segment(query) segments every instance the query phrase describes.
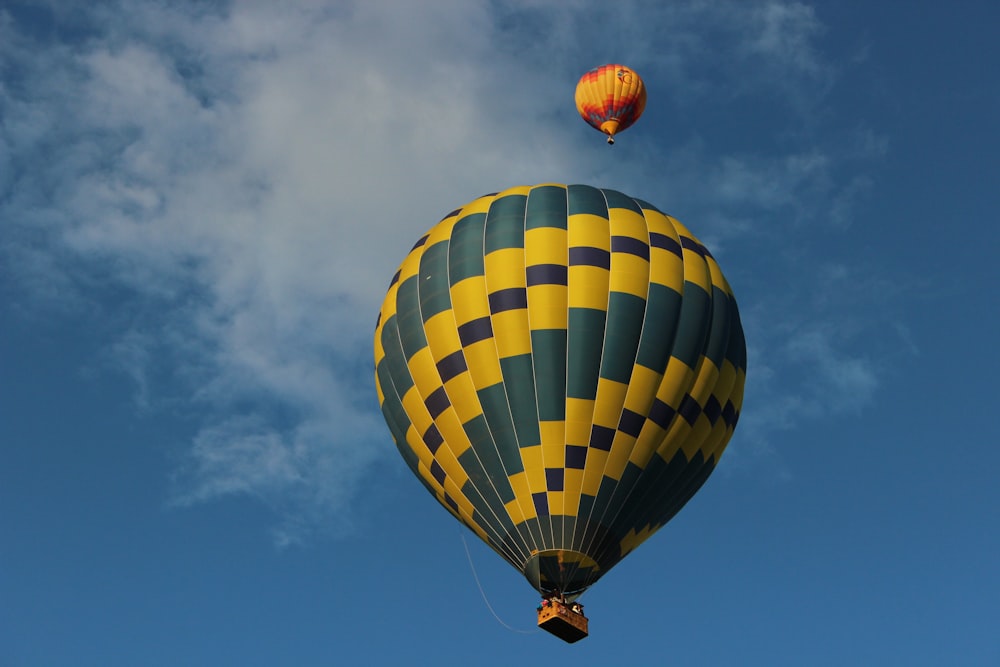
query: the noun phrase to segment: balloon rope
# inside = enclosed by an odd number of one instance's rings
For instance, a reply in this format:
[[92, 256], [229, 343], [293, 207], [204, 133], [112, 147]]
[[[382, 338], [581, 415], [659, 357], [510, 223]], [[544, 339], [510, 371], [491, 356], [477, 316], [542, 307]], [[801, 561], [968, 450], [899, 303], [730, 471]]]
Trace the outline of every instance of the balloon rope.
[[537, 632], [537, 628], [531, 630], [527, 630], [515, 628], [505, 623], [497, 614], [491, 605], [482, 586], [474, 566], [470, 551], [466, 540], [463, 533], [461, 536], [470, 567], [474, 578], [481, 595], [488, 609], [500, 625], [513, 632], [525, 634], [530, 634]]

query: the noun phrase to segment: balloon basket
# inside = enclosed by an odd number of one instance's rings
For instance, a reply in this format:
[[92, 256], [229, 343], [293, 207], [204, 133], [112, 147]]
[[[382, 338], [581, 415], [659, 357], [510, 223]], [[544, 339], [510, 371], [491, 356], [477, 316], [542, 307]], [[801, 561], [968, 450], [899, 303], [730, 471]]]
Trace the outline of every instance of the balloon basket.
[[573, 643], [588, 636], [588, 618], [584, 616], [580, 605], [568, 605], [556, 599], [545, 600], [538, 611], [538, 626], [568, 643]]

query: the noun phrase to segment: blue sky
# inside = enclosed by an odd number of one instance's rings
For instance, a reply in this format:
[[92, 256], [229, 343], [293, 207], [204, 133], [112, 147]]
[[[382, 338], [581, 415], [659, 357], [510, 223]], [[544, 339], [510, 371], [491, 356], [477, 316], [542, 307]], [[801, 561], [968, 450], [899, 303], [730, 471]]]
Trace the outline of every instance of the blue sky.
[[[0, 666], [151, 665], [507, 664], [569, 659], [578, 664], [773, 665], [1000, 664], [1000, 494], [996, 420], [1000, 193], [1000, 90], [996, 3], [724, 2], [453, 1], [449, 2], [128, 3], [6, 2], [0, 6]], [[738, 297], [748, 341], [748, 376], [742, 420], [716, 473], [684, 511], [584, 596], [593, 634], [572, 647], [533, 628], [535, 593], [520, 575], [451, 519], [409, 474], [382, 421], [374, 391], [371, 333], [388, 280], [414, 241], [444, 214], [486, 192], [541, 182], [583, 183], [622, 190], [678, 217], [714, 252]], [[646, 115], [611, 148], [575, 114], [572, 88], [583, 71], [606, 62], [625, 62], [641, 73], [650, 91]]]

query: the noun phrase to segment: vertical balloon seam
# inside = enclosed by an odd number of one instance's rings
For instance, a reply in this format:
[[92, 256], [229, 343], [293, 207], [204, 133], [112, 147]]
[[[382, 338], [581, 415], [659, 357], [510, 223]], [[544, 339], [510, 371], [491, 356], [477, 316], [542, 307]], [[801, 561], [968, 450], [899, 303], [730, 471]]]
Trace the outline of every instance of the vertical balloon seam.
[[[610, 504], [620, 491], [624, 470], [617, 474], [609, 469], [616, 455], [620, 458], [624, 458], [626, 467], [637, 442], [635, 439], [625, 440], [621, 426], [630, 391], [635, 392], [632, 382], [639, 340], [637, 337], [635, 350], [631, 360], [631, 366], [615, 425], [615, 433], [601, 474], [602, 484], [599, 492], [602, 496], [600, 516], [595, 518], [592, 507], [588, 521], [600, 526], [610, 525], [604, 520]], [[616, 214], [608, 198], [608, 191], [601, 190], [607, 212], [609, 227], [610, 243], [613, 250], [616, 226], [624, 227], [624, 220], [620, 219], [622, 214]], [[604, 563], [603, 558], [599, 558], [599, 544], [596, 540], [605, 538], [604, 533], [590, 532], [591, 540], [584, 545], [587, 553], [599, 563]], [[648, 304], [649, 290], [649, 268], [647, 260], [645, 294], [643, 298], [643, 321]], [[612, 320], [617, 313], [612, 313], [612, 285], [609, 284], [608, 328], [613, 327]], [[617, 253], [612, 252], [610, 258], [611, 272], [613, 276], [622, 258], [616, 257]], [[649, 245], [648, 225], [640, 212], [645, 229], [647, 254]], [[608, 337], [608, 329], [606, 329], [605, 348], [612, 343]], [[612, 478], [615, 484], [605, 487], [604, 482]], [[591, 580], [596, 580], [598, 572], [594, 570], [591, 574]], [[619, 229], [623, 234], [626, 229]], [[628, 456], [622, 457], [624, 451]]]
[[[608, 289], [610, 285], [610, 264], [603, 266], [610, 258], [610, 225], [605, 204], [597, 211], [587, 205], [586, 197], [603, 200], [598, 190], [589, 186], [567, 186], [567, 270], [569, 303], [576, 304], [567, 317], [572, 329], [568, 331], [569, 338], [567, 366], [567, 390], [565, 398], [567, 417], [581, 418], [580, 408], [586, 405], [588, 424], [585, 443], [590, 461], [585, 461], [581, 488], [585, 484], [587, 473], [594, 465], [591, 447], [600, 395], [600, 373], [608, 315]], [[588, 371], [594, 376], [581, 376], [580, 372], [587, 369], [580, 364], [579, 345], [584, 345], [585, 357], [592, 358], [586, 351], [592, 345], [599, 354]], [[600, 338], [589, 342], [587, 320], [595, 317], [600, 312]], [[563, 584], [568, 585], [573, 579], [576, 569], [583, 564], [576, 559], [564, 573]], [[600, 217], [602, 224], [601, 239], [593, 239], [594, 222], [583, 216]], [[601, 292], [596, 293], [597, 285], [587, 285], [587, 275], [600, 270]], [[577, 498], [577, 508], [574, 514], [574, 534], [582, 498]], [[567, 541], [565, 533], [561, 546], [572, 547], [574, 540]], [[587, 394], [578, 395], [581, 389], [587, 389]], [[577, 259], [572, 259], [575, 250]]]
[[[491, 533], [494, 539], [487, 540], [487, 544], [512, 564], [517, 561], [517, 544], [505, 541], [504, 518], [497, 513], [495, 506], [483, 489], [478, 486], [468, 470], [461, 460], [452, 438], [446, 437], [440, 445], [450, 452], [466, 477], [468, 488], [478, 496], [479, 504], [475, 496], [469, 497], [465, 488], [459, 487], [460, 496], [465, 498], [475, 508], [480, 504], [479, 521], [473, 513], [472, 522], [482, 530]], [[427, 343], [427, 354], [434, 360], [424, 329], [427, 315], [423, 312], [424, 306], [419, 297], [420, 289], [429, 276], [424, 272], [428, 250], [450, 239], [450, 228], [446, 239], [423, 244], [416, 253], [417, 271], [410, 279], [415, 280], [418, 294], [417, 299], [421, 333]], [[447, 398], [445, 408], [435, 417], [431, 417], [430, 421], [434, 424], [438, 432], [446, 433], [450, 430], [442, 420], [452, 415], [460, 424], [464, 434], [465, 428], [451, 398]], [[448, 393], [439, 369], [435, 367], [434, 371], [438, 386], [433, 393], [441, 391], [446, 398]], [[429, 232], [428, 237], [443, 235], [446, 219], [437, 225]], [[465, 440], [469, 445], [465, 451], [471, 450], [479, 465], [483, 467], [473, 443], [466, 435]], [[411, 369], [411, 375], [415, 375], [412, 365], [415, 361], [416, 355], [407, 361], [407, 367]], [[430, 394], [419, 391], [425, 402], [430, 399]], [[439, 457], [435, 454], [434, 459], [443, 470]], [[499, 501], [499, 494], [495, 486], [493, 490]], [[449, 310], [455, 315], [449, 302]], [[425, 434], [419, 434], [421, 440]], [[397, 291], [397, 302], [400, 297]], [[426, 377], [422, 383], [428, 382]]]
[[[654, 483], [646, 486], [637, 483], [633, 490], [641, 494], [640, 501], [646, 496], [654, 496], [651, 507], [667, 506], [669, 516], [673, 515], [692, 497], [714, 468], [713, 454], [719, 443], [725, 441], [728, 429], [724, 426], [719, 430], [709, 414], [708, 408], [722, 377], [722, 362], [718, 363], [707, 354], [712, 346], [729, 347], [731, 311], [728, 295], [724, 288], [720, 288], [719, 279], [725, 280], [702, 246], [698, 242], [698, 253], [704, 261], [710, 282], [707, 286], [712, 290], [712, 308], [707, 311], [711, 316], [709, 336], [705, 336], [693, 382], [687, 394], [701, 407], [696, 421], [701, 427], [701, 432], [692, 429], [682, 443], [680, 452], [689, 463], [684, 469], [686, 480], [678, 485], [664, 485], [657, 491], [659, 485]], [[621, 558], [655, 532], [666, 522], [663, 517], [654, 515], [641, 519], [642, 501], [628, 508], [622, 508], [626, 513], [623, 520], [626, 525], [632, 525], [636, 532], [634, 542], [630, 547], [622, 549]], [[702, 381], [706, 386], [696, 395], [690, 392]], [[717, 317], [722, 316], [722, 330], [719, 336]], [[682, 450], [691, 449], [693, 444], [696, 449], [690, 454]], [[702, 421], [708, 422], [709, 428], [705, 430]], [[700, 465], [691, 465], [697, 459], [701, 460]], [[707, 368], [709, 380], [703, 378]]]
[[[524, 224], [527, 196], [517, 194], [513, 188], [498, 194], [491, 203], [484, 226], [484, 258], [485, 264], [484, 283], [487, 296], [491, 297], [497, 292], [491, 284], [491, 276], [498, 278], [497, 272], [489, 267], [491, 251], [487, 248], [487, 240], [492, 230], [491, 225], [505, 224], [504, 218], [497, 221], [495, 211], [507, 197], [524, 196], [525, 201], [520, 218], [520, 235], [521, 239], [519, 247], [510, 246], [496, 250], [498, 252], [505, 250], [519, 251], [522, 255], [520, 278], [524, 278]], [[502, 373], [502, 387], [506, 401], [507, 415], [510, 419], [511, 429], [510, 433], [513, 437], [518, 459], [521, 463], [522, 471], [511, 472], [504, 464], [504, 471], [513, 488], [512, 476], [524, 472], [526, 477], [526, 467], [521, 450], [520, 436], [508, 385], [509, 380], [503, 362], [510, 357], [504, 356], [500, 343], [504, 327], [498, 325], [501, 311], [494, 309], [490, 298], [490, 309], [491, 326], [494, 333], [493, 339]], [[522, 531], [527, 531], [531, 544], [525, 539], [527, 550], [520, 566], [522, 570], [530, 555], [538, 546], [533, 534], [527, 526], [525, 521], [518, 522], [512, 520], [518, 533], [525, 537]], [[522, 503], [523, 497], [515, 491], [515, 500], [522, 518], [527, 515]], [[511, 443], [500, 443], [493, 439], [499, 455], [501, 446], [508, 447]], [[527, 311], [526, 292], [524, 310]], [[529, 338], [529, 352], [530, 356], [530, 336]]]
[[[577, 544], [576, 533], [577, 527], [580, 522], [580, 509], [583, 503], [582, 494], [588, 473], [596, 469], [594, 456], [597, 456], [593, 448], [595, 429], [598, 420], [597, 411], [603, 395], [607, 390], [601, 391], [601, 370], [603, 365], [609, 318], [609, 297], [611, 282], [611, 270], [610, 257], [612, 232], [605, 199], [598, 189], [585, 186], [576, 186], [576, 191], [581, 200], [576, 207], [568, 207], [569, 212], [576, 208], [580, 213], [593, 215], [602, 218], [604, 222], [600, 247], [594, 249], [600, 252], [606, 252], [608, 265], [602, 276], [606, 283], [606, 288], [602, 283], [602, 326], [600, 343], [600, 352], [595, 369], [593, 396], [588, 401], [590, 423], [587, 444], [588, 459], [585, 463], [584, 476], [581, 480], [581, 494], [575, 516], [572, 539], [567, 543], [572, 546]], [[593, 210], [586, 206], [583, 200], [584, 193], [596, 194], [601, 206], [600, 210]], [[576, 575], [576, 566], [565, 578], [571, 582]], [[583, 524], [583, 533], [588, 533], [586, 520]], [[588, 286], [584, 285], [576, 291], [586, 290]], [[568, 195], [572, 196], [574, 190], [568, 189]], [[568, 289], [573, 290], [574, 286], [571, 282]], [[570, 397], [567, 393], [567, 404]], [[589, 500], [591, 511], [593, 506]], [[579, 553], [587, 553], [584, 549]], [[584, 278], [578, 273], [578, 278]], [[581, 545], [584, 540], [581, 535]], [[596, 476], [591, 472], [590, 477]], [[580, 565], [579, 560], [575, 565]]]
[[[532, 187], [525, 209], [525, 253], [531, 255], [531, 260], [526, 260], [526, 280], [529, 284], [529, 318], [535, 313], [539, 320], [529, 319], [529, 329], [532, 333], [532, 366], [535, 377], [535, 396], [540, 438], [539, 456], [542, 463], [541, 487], [537, 495], [546, 499], [545, 507], [539, 507], [538, 522], [548, 528], [548, 538], [540, 552], [551, 550], [559, 545], [555, 537], [555, 522], [548, 501], [549, 488], [547, 468], [553, 467], [551, 456], [556, 434], [553, 429], [559, 429], [559, 447], [564, 448], [567, 428], [564, 397], [567, 381], [568, 361], [567, 319], [568, 298], [566, 278], [568, 229], [566, 224], [567, 192], [563, 184]], [[554, 189], [558, 189], [560, 205], [559, 225], [543, 224], [549, 221], [546, 199], [555, 199]], [[562, 354], [561, 362], [554, 368], [550, 362], [545, 363], [547, 373], [557, 370], [562, 374], [554, 385], [555, 376], [540, 372], [539, 365], [550, 354], [558, 351]], [[542, 586], [545, 572], [542, 568], [538, 568], [538, 585]], [[561, 306], [563, 312], [553, 319], [554, 306]], [[528, 266], [533, 270], [534, 278], [528, 279]], [[553, 402], [557, 388], [559, 399], [558, 403]], [[543, 347], [535, 347], [535, 337]], [[543, 411], [543, 400], [547, 406]], [[534, 240], [529, 244], [529, 236]], [[534, 570], [537, 562], [531, 565]]]
[[[544, 464], [540, 422], [542, 411], [540, 402], [541, 398], [539, 390], [540, 372], [536, 359], [540, 351], [536, 349], [535, 330], [532, 313], [536, 301], [532, 296], [533, 288], [538, 289], [529, 278], [530, 267], [534, 258], [529, 257], [529, 218], [533, 197], [537, 196], [537, 186], [528, 189], [525, 199], [523, 219], [525, 263], [525, 295], [527, 314], [527, 322], [532, 378], [532, 390], [536, 420], [537, 439], [528, 448], [519, 451], [525, 468], [525, 482], [531, 501], [525, 521], [534, 536], [537, 532], [537, 542], [531, 557], [545, 549], [547, 542], [543, 533], [546, 523], [535, 502], [536, 497], [545, 492], [544, 484], [538, 486], [538, 476], [530, 474], [528, 455], [537, 456]], [[530, 558], [521, 564], [520, 570], [524, 575]]]
[[[499, 524], [498, 529], [499, 534], [498, 543], [505, 546], [512, 541], [519, 547], [520, 556], [519, 561], [523, 562], [530, 550], [527, 540], [521, 530], [514, 525], [508, 514], [501, 494], [493, 475], [483, 459], [488, 451], [481, 449], [482, 444], [477, 447], [470, 429], [474, 428], [474, 419], [462, 423], [462, 427], [472, 446], [473, 455], [496, 497], [496, 503], [487, 503]], [[472, 384], [473, 393], [479, 406], [480, 413], [477, 417], [482, 417], [487, 426], [484, 432], [489, 438], [492, 447], [497, 456], [496, 460], [507, 476], [506, 465], [495, 436], [488, 426], [487, 406], [483, 404], [481, 392], [487, 388], [478, 389], [475, 379], [480, 370], [468, 355], [466, 347], [463, 343], [460, 347]], [[483, 302], [489, 304], [486, 290], [485, 249], [486, 228], [490, 207], [497, 197], [490, 196], [482, 226], [482, 233], [479, 244], [478, 251], [484, 262], [482, 278], [484, 290], [482, 296]], [[454, 304], [451, 311], [457, 331], [462, 329], [455, 308], [461, 305], [454, 300], [453, 290], [457, 283], [453, 285], [449, 276], [449, 297]], [[449, 234], [448, 272], [451, 277], [451, 261], [457, 248], [453, 243], [454, 236]], [[496, 342], [491, 330], [490, 340], [496, 353]], [[485, 498], [485, 489], [480, 489], [473, 483], [480, 495]], [[481, 197], [476, 203], [484, 204], [486, 197]], [[514, 528], [517, 535], [511, 534], [508, 524]], [[499, 356], [495, 355], [496, 360], [499, 368]], [[505, 477], [504, 482], [509, 483], [509, 477]], [[469, 276], [466, 280], [476, 276]]]
[[[607, 241], [601, 245], [607, 247], [610, 260], [611, 237], [610, 222], [607, 217], [607, 206], [599, 211], [585, 210], [582, 199], [583, 193], [596, 193], [598, 189], [581, 185], [567, 186], [567, 227], [574, 215], [581, 214], [597, 215], [606, 221]], [[579, 525], [587, 467], [585, 461], [583, 471], [580, 476], [579, 487], [574, 494], [576, 498], [576, 508], [565, 515], [563, 537], [561, 546], [573, 551], [576, 543], [576, 532]], [[604, 321], [601, 342], [601, 358], [597, 359], [594, 396], [587, 402], [590, 426], [586, 446], [590, 455], [590, 445], [593, 440], [593, 427], [596, 418], [595, 413], [599, 404], [600, 394], [601, 367], [603, 363], [604, 341], [607, 332], [608, 320], [608, 299], [606, 295], [602, 304]], [[584, 563], [576, 559], [564, 573], [563, 584], [574, 581], [577, 569]], [[566, 400], [568, 418], [570, 411], [570, 396], [567, 390]], [[607, 283], [610, 290], [611, 276], [609, 263], [607, 271]], [[581, 200], [575, 206], [572, 201], [575, 191]], [[569, 536], [565, 535], [568, 522], [572, 524]], [[568, 282], [568, 290], [573, 294], [573, 284]], [[567, 240], [567, 255], [571, 240], [568, 235]], [[579, 417], [578, 409], [574, 409], [574, 417]]]
[[[611, 526], [620, 523], [619, 518], [623, 511], [627, 513], [630, 509], [641, 518], [643, 512], [649, 513], [654, 509], [632, 499], [633, 493], [638, 489], [634, 486], [627, 489], [626, 497], [618, 498], [616, 502], [606, 507], [601, 519], [602, 524]], [[622, 536], [619, 531], [612, 531], [598, 548], [601, 561], [608, 560], [613, 566], [622, 558], [620, 553], [613, 557], [609, 555], [618, 545]], [[683, 371], [684, 383], [677, 386], [672, 395], [666, 397], [666, 403], [673, 411], [671, 427], [674, 423], [680, 410], [672, 408], [680, 403], [679, 396], [686, 393], [686, 387], [690, 386], [692, 373]], [[667, 360], [667, 365], [660, 379], [660, 386], [657, 391], [658, 398], [664, 387], [674, 384], [668, 371], [671, 363], [677, 364], [684, 363], [675, 356], [676, 348], [673, 348]], [[682, 308], [685, 304], [684, 295], [682, 289], [680, 308], [676, 314], [676, 331], [685, 326], [685, 321], [689, 319], [684, 317], [684, 313], [692, 308], [691, 303], [687, 302], [688, 308]], [[670, 440], [669, 427], [662, 433], [661, 444]], [[648, 477], [648, 463], [647, 467], [639, 472], [639, 477]], [[691, 268], [683, 261], [680, 270], [690, 272]], [[631, 522], [625, 522], [621, 529], [622, 531], [631, 526]], [[682, 280], [681, 287], [686, 287], [687, 280]], [[607, 514], [609, 510], [614, 512], [609, 520]], [[677, 228], [671, 230], [680, 237]], [[633, 500], [630, 508], [628, 500]], [[631, 533], [637, 528], [631, 527]], [[647, 218], [644, 211], [643, 218]], [[683, 368], [689, 368], [684, 364]]]
[[[403, 353], [401, 334], [399, 334], [399, 329], [392, 324], [398, 319], [394, 314], [392, 317], [383, 319], [383, 327], [389, 327], [388, 333], [390, 336], [393, 329], [398, 333], [393, 342], [398, 343], [400, 354], [400, 360], [403, 364], [402, 368], [406, 370], [407, 376], [411, 381], [411, 387], [408, 391], [414, 391], [421, 396], [421, 405], [422, 403], [422, 398], [413, 378], [405, 359], [405, 353]], [[444, 501], [447, 496], [447, 492], [444, 481], [439, 481], [431, 475], [428, 467], [427, 474], [421, 473], [419, 467], [415, 469], [411, 467], [417, 475], [419, 480], [430, 490], [434, 488], [429, 480], [434, 480], [441, 488], [441, 497], [437, 492], [433, 493], [436, 499], [451, 513], [455, 515], [456, 511]], [[491, 532], [494, 527], [490, 525], [482, 526], [477, 523], [473, 516], [468, 516], [463, 513], [459, 512], [459, 517], [464, 524], [481, 538], [485, 538], [488, 532]], [[418, 433], [403, 404], [403, 396], [399, 394], [398, 386], [395, 375], [389, 374], [393, 384], [393, 391], [399, 404], [407, 415], [409, 427], [407, 433], [412, 430], [415, 438], [425, 445], [422, 434]], [[409, 441], [409, 438], [404, 435], [401, 442], [397, 441], [397, 447], [402, 448], [409, 448], [416, 459], [419, 455], [413, 448]], [[509, 554], [499, 550], [493, 549], [502, 557], [513, 564], [513, 554]], [[392, 350], [387, 350], [386, 359], [390, 358], [392, 354]], [[459, 488], [458, 496], [460, 499], [464, 495]], [[428, 412], [428, 421], [432, 421], [431, 420]], [[432, 452], [431, 459], [435, 458]], [[410, 458], [404, 455], [404, 459]]]

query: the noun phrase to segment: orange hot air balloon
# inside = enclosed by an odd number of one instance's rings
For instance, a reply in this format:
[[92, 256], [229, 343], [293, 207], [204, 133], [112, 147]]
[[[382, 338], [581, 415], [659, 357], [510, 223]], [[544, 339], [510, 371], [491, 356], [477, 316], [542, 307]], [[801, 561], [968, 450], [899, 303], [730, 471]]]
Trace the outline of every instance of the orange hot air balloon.
[[613, 145], [615, 134], [630, 127], [642, 115], [646, 102], [646, 91], [643, 81], [635, 71], [623, 65], [617, 64], [608, 64], [593, 69], [583, 75], [577, 86], [575, 94], [576, 107], [582, 118], [593, 127], [608, 135], [608, 143]]

